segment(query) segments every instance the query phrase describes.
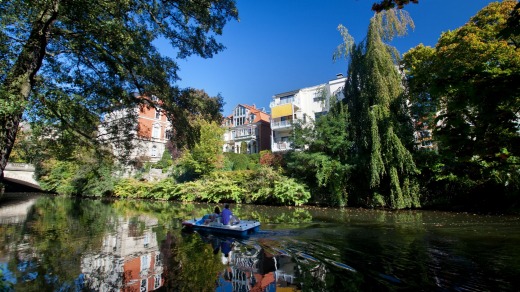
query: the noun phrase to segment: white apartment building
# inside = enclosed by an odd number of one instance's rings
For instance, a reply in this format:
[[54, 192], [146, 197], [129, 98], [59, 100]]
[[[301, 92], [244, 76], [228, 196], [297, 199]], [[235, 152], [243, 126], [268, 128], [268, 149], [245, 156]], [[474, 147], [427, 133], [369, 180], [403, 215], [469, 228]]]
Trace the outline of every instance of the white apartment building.
[[305, 124], [312, 122], [318, 117], [329, 112], [330, 106], [330, 100], [333, 95], [338, 100], [344, 99], [343, 90], [347, 78], [341, 74], [337, 74], [336, 78], [326, 83], [274, 95], [270, 104], [271, 114], [271, 148], [272, 152], [286, 151], [293, 149], [290, 142], [293, 128], [293, 122], [299, 121]]

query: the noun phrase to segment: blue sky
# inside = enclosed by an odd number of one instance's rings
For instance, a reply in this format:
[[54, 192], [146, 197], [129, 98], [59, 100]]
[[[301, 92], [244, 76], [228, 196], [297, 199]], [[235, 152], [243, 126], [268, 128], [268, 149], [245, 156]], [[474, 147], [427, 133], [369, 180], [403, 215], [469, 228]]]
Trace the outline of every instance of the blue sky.
[[[209, 60], [198, 57], [190, 57], [185, 60], [179, 60], [181, 80], [178, 84], [182, 87], [191, 87], [204, 90], [213, 97], [219, 93], [224, 97], [225, 104], [223, 114], [228, 115], [239, 102], [264, 108], [269, 112], [269, 103], [273, 95], [284, 92], [320, 84], [335, 78], [337, 73], [347, 74], [347, 60], [332, 62], [332, 55], [342, 39], [337, 29], [338, 24], [343, 24], [358, 43], [365, 37], [369, 21], [373, 14], [370, 8], [374, 0], [237, 0], [240, 21], [231, 21], [224, 29], [223, 35], [218, 38], [227, 48]], [[421, 43], [431, 46], [435, 45], [442, 32], [455, 29], [463, 25], [480, 10], [493, 1], [487, 0], [422, 0], [417, 4], [410, 4], [405, 7], [415, 23], [415, 31], [409, 31], [407, 36], [395, 39], [392, 43], [401, 54]]]

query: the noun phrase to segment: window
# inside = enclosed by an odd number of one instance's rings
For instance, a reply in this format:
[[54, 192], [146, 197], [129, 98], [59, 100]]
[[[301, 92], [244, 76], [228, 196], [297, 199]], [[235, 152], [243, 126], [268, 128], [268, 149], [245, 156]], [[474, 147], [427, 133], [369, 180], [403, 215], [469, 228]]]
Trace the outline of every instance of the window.
[[285, 96], [280, 98], [280, 104], [292, 103], [294, 100], [294, 95], [289, 95], [291, 96]]
[[235, 119], [235, 126], [239, 126], [244, 124], [245, 122], [245, 117], [238, 117], [236, 118]]
[[317, 119], [320, 118], [322, 116], [327, 114], [327, 111], [324, 111], [320, 112], [316, 112], [315, 115], [315, 120], [319, 120]]
[[149, 234], [145, 234], [143, 240], [143, 244], [144, 248], [147, 248], [149, 246], [150, 238]]
[[154, 289], [158, 289], [161, 285], [161, 275], [159, 274], [157, 275], [155, 275], [154, 278]]
[[150, 255], [146, 254], [140, 257], [140, 271], [144, 271], [150, 268]]
[[169, 139], [168, 140], [172, 138], [172, 131], [170, 130], [166, 130], [165, 133], [165, 139]]
[[152, 138], [159, 138], [160, 136], [160, 126], [159, 124], [155, 124], [154, 126], [153, 124], [152, 133]]
[[160, 253], [156, 253], [158, 254], [155, 254], [155, 259], [154, 263], [155, 267], [159, 267], [162, 266], [162, 258]]
[[147, 286], [147, 279], [142, 279], [141, 281], [140, 290], [141, 292], [145, 292], [148, 291]]
[[155, 119], [160, 119], [161, 113], [161, 109], [159, 108], [158, 107], [155, 111]]
[[151, 157], [157, 157], [157, 147], [154, 145], [151, 150]]
[[429, 147], [433, 145], [431, 140], [426, 140], [428, 141], [422, 141], [422, 146], [425, 147]]

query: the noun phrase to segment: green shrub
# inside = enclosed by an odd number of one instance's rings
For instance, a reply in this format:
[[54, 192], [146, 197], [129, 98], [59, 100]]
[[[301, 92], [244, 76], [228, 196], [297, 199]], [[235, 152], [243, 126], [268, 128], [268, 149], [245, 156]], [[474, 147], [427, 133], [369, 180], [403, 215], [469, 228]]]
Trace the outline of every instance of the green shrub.
[[310, 195], [305, 186], [293, 179], [284, 176], [269, 167], [262, 167], [255, 171], [251, 170], [227, 171], [214, 172], [198, 180], [184, 183], [178, 183], [173, 179], [166, 179], [156, 183], [139, 181], [134, 179], [127, 179], [119, 181], [114, 188], [114, 195], [121, 198], [144, 198], [160, 200], [178, 200], [186, 202], [200, 201], [217, 203], [222, 202], [231, 202], [292, 205], [300, 205], [309, 201]]
[[148, 182], [141, 181], [131, 178], [126, 179], [122, 179], [115, 185], [114, 190], [114, 196], [121, 198], [150, 198], [150, 191], [152, 188], [152, 184]]

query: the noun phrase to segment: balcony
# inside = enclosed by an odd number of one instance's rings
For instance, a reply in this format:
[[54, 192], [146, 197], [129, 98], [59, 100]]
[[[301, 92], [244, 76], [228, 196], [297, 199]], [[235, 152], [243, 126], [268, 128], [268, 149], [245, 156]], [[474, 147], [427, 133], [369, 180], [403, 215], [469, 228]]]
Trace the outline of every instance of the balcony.
[[270, 102], [270, 108], [286, 104], [292, 104], [298, 107], [300, 107], [300, 98], [294, 97], [296, 98], [284, 99], [276, 99]]
[[257, 138], [257, 127], [254, 125], [245, 125], [237, 127], [230, 133], [231, 138], [230, 140], [236, 141], [251, 140]]
[[273, 130], [278, 129], [291, 128], [292, 126], [292, 120], [287, 120], [283, 121], [271, 121], [271, 129]]
[[276, 142], [272, 144], [271, 151], [273, 152], [277, 152], [291, 150], [292, 148], [292, 146], [290, 142]]

